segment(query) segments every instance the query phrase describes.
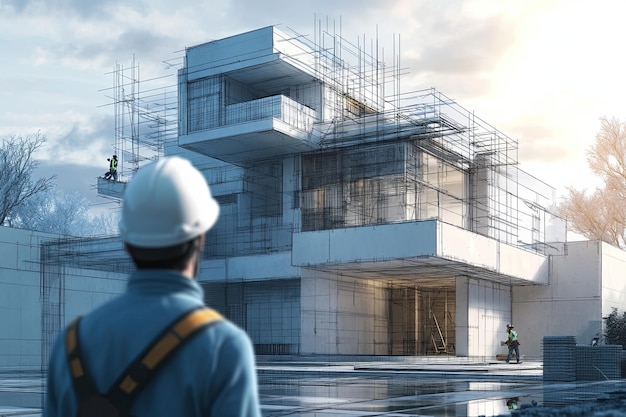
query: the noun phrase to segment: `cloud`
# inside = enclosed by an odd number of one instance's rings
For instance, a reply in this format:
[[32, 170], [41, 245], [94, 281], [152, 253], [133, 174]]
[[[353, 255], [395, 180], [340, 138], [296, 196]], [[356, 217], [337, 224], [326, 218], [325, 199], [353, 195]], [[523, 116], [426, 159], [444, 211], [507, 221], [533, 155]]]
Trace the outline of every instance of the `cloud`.
[[432, 35], [431, 42], [427, 42], [417, 57], [409, 61], [416, 70], [420, 71], [458, 75], [485, 72], [487, 73], [494, 72], [497, 68], [498, 63], [506, 52], [509, 46], [513, 43], [514, 37], [507, 28], [508, 22], [500, 17], [493, 17], [482, 21], [466, 21], [464, 25], [456, 21], [442, 21], [440, 27], [441, 33]]
[[39, 165], [35, 173], [35, 178], [46, 177], [56, 175], [56, 183], [58, 188], [65, 192], [81, 191], [87, 194], [92, 190], [97, 182], [96, 178], [101, 175], [105, 170], [91, 165], [74, 163], [57, 160], [40, 160]]
[[25, 65], [74, 69], [99, 69], [110, 68], [120, 59], [130, 59], [134, 54], [141, 55], [142, 61], [157, 63], [169, 58], [170, 53], [184, 49], [184, 41], [181, 36], [192, 24], [201, 26], [199, 16], [211, 12], [203, 8], [195, 13], [189, 9], [176, 7], [190, 2], [183, 0], [174, 4], [158, 1], [144, 5], [138, 1], [130, 3], [117, 0], [95, 1], [29, 1], [1, 0], [0, 5], [0, 24], [4, 30], [0, 39], [23, 45], [28, 42], [30, 47], [17, 49], [13, 56]]
[[545, 125], [536, 124], [536, 125], [525, 126], [521, 129], [512, 132], [512, 136], [518, 138], [519, 160], [528, 163], [532, 162], [547, 163], [559, 163], [577, 157], [579, 152], [577, 148], [573, 148], [563, 147], [563, 140], [558, 135], [558, 129], [549, 127]]
[[12, 11], [18, 14], [33, 13], [39, 13], [43, 14], [50, 13], [54, 13], [68, 15], [75, 14], [83, 18], [95, 17], [100, 18], [106, 17], [108, 11], [111, 5], [118, 3], [122, 3], [121, 0], [104, 0], [92, 1], [70, 0], [2, 0], [2, 7]]
[[[387, 7], [378, 0], [363, 0], [359, 1], [349, 0], [319, 0], [315, 2], [300, 2], [280, 0], [267, 0], [262, 2], [243, 0], [230, 0], [229, 5], [232, 20], [236, 25], [247, 26], [252, 29], [273, 24], [283, 24], [299, 32], [312, 34], [317, 23], [315, 18], [322, 22], [325, 27], [328, 20], [331, 28], [338, 27], [340, 19], [348, 22], [350, 15], [354, 15], [355, 10], [363, 11]], [[373, 28], [367, 28], [363, 28], [355, 33], [360, 33], [364, 30]], [[395, 1], [389, 1], [384, 3], [395, 3]], [[332, 14], [327, 13], [332, 10]]]
[[[112, 106], [98, 108], [111, 103], [113, 71], [119, 63], [127, 69], [134, 58], [140, 67], [141, 92], [157, 86], [145, 80], [166, 76], [161, 83], [169, 87], [176, 85], [175, 66], [167, 70], [163, 60], [181, 65], [183, 48], [274, 24], [286, 26], [312, 39], [318, 26], [371, 53], [376, 47], [389, 68], [398, 54], [403, 72], [400, 88], [404, 93], [433, 86], [492, 125], [519, 141], [519, 157], [523, 161], [551, 164], [572, 157], [580, 160], [582, 146], [593, 139], [599, 115], [615, 115], [625, 95], [620, 80], [626, 61], [620, 60], [619, 41], [626, 28], [619, 23], [625, 6], [615, 9], [616, 2], [600, 7], [589, 1], [563, 1], [527, 0], [523, 2], [503, 2], [499, 0], [361, 0], [320, 0], [316, 2], [230, 0], [202, 2], [195, 0], [136, 0], [130, 3], [119, 0], [0, 0], [0, 42], [6, 47], [0, 57], [0, 103], [0, 134], [42, 131], [49, 139], [46, 157], [101, 167], [116, 140]], [[326, 47], [333, 43], [326, 37]]]
[[95, 115], [83, 120], [76, 120], [70, 124], [63, 124], [54, 129], [50, 129], [44, 133], [48, 142], [41, 152], [44, 159], [56, 161], [63, 161], [84, 164], [89, 164], [106, 168], [106, 156], [112, 152], [112, 146], [115, 127], [113, 115], [108, 116]]
[[177, 43], [175, 38], [163, 36], [154, 31], [142, 29], [128, 29], [109, 39], [96, 39], [78, 44], [71, 42], [64, 42], [56, 43], [46, 50], [48, 61], [64, 62], [66, 66], [81, 65], [86, 62], [94, 61], [98, 66], [111, 65], [118, 60], [125, 58], [130, 59], [135, 54], [141, 54], [142, 59], [148, 62], [161, 62], [167, 50], [171, 50], [173, 45]]
[[[82, 39], [78, 40], [76, 37], [60, 36], [45, 43], [40, 43], [34, 50], [34, 55], [31, 60], [39, 66], [54, 67], [58, 70], [62, 68], [73, 70], [81, 70], [100, 69], [102, 73], [108, 68], [112, 68], [117, 61], [126, 59], [130, 61], [134, 54], [140, 55], [142, 60], [153, 64], [158, 63], [167, 57], [168, 52], [181, 48], [180, 41], [173, 36], [163, 35], [153, 29], [133, 28], [122, 30], [118, 28], [111, 30], [103, 26], [100, 31], [108, 33], [104, 35], [100, 35], [92, 28], [82, 35]], [[76, 31], [81, 32], [82, 23], [76, 23]]]

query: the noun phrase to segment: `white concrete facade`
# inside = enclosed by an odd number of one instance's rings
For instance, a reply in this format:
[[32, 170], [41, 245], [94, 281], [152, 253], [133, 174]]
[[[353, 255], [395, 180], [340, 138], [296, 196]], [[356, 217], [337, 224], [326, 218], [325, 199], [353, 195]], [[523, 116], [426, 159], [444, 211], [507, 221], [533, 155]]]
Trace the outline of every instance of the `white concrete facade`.
[[40, 244], [45, 241], [59, 236], [3, 227], [0, 231], [0, 308], [0, 368], [39, 370], [41, 363], [41, 342], [42, 336], [40, 298]]
[[494, 358], [501, 349], [496, 341], [504, 339], [502, 330], [511, 320], [511, 294], [509, 286], [491, 282], [463, 277], [457, 277], [456, 283], [457, 305], [457, 319], [456, 323], [457, 341], [467, 341], [467, 343], [457, 343], [456, 355], [461, 356]]
[[124, 291], [126, 279], [125, 275], [101, 271], [94, 269], [79, 269], [61, 265], [54, 265], [47, 259], [42, 259], [43, 246], [63, 239], [56, 235], [4, 227], [0, 227], [0, 327], [0, 369], [25, 370], [39, 370], [46, 365], [52, 344], [60, 329], [77, 316], [84, 314], [116, 295]]
[[384, 283], [371, 280], [358, 279], [305, 269], [302, 276], [302, 291], [301, 353], [338, 355], [342, 354], [387, 355], [389, 343], [389, 322], [388, 318], [389, 302]]
[[589, 344], [594, 336], [603, 334], [603, 317], [607, 316], [614, 308], [621, 312], [626, 311], [626, 252], [602, 242], [595, 241], [569, 242], [563, 248], [562, 254], [550, 256], [550, 285], [527, 287], [513, 287], [512, 292], [512, 317], [520, 335], [522, 355], [539, 358], [542, 354], [542, 340], [545, 335], [564, 336], [575, 336], [578, 344]]
[[[565, 243], [556, 237], [562, 250], [544, 250], [551, 239], [548, 208], [551, 203], [540, 181], [534, 179], [529, 189], [522, 188], [516, 158], [506, 152], [516, 144], [503, 137], [502, 142], [474, 144], [479, 135], [462, 136], [472, 129], [422, 103], [403, 114], [384, 115], [377, 96], [368, 101], [339, 75], [350, 73], [343, 67], [331, 68], [336, 79], [319, 73], [321, 66], [343, 62], [335, 59], [316, 61], [317, 50], [273, 26], [187, 49], [186, 64], [179, 72], [179, 142], [166, 145], [165, 154], [187, 156], [204, 174], [221, 208], [219, 221], [208, 234], [198, 282], [204, 287], [206, 301], [249, 332], [258, 354], [389, 355], [449, 354], [493, 359], [502, 349], [506, 323], [514, 322], [520, 333], [523, 355], [540, 358], [543, 335], [574, 335], [584, 341], [602, 330], [602, 317], [615, 308], [625, 310], [624, 251], [597, 242]], [[16, 283], [25, 281], [28, 313], [6, 329], [7, 363], [37, 364], [36, 355], [43, 356], [54, 332], [78, 314], [82, 314], [124, 290], [126, 274], [106, 266], [123, 258], [120, 241], [106, 241], [107, 251], [100, 250], [95, 239], [92, 246], [63, 246], [67, 254], [39, 263], [38, 252], [31, 248], [28, 254], [36, 268], [2, 258], [8, 269], [25, 276], [19, 282], [5, 277], [1, 284], [15, 292]], [[35, 302], [40, 276], [47, 292], [40, 305]], [[5, 296], [10, 318], [23, 309]], [[33, 329], [39, 347], [35, 349], [28, 334], [21, 334], [23, 325]], [[10, 231], [26, 241], [29, 232]], [[74, 251], [81, 256], [81, 262], [72, 261]]]

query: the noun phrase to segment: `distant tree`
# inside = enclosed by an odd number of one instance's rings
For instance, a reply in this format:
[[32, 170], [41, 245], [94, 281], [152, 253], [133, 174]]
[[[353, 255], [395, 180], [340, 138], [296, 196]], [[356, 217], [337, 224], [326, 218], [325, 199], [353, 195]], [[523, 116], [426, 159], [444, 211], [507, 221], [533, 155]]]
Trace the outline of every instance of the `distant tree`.
[[615, 345], [621, 345], [625, 350], [626, 346], [626, 312], [619, 314], [616, 308], [613, 308], [611, 313], [608, 316], [604, 318], [605, 324], [605, 333], [604, 335], [606, 344]]
[[575, 231], [592, 240], [600, 240], [622, 248], [626, 248], [626, 123], [615, 118], [609, 119], [602, 117], [600, 130], [596, 136], [596, 143], [587, 151], [587, 159], [590, 169], [603, 180], [603, 186], [598, 188], [591, 194], [586, 194], [584, 190], [577, 190], [572, 187], [568, 188], [570, 196], [562, 201], [558, 209], [559, 214], [567, 220], [570, 227]]
[[98, 215], [92, 218], [90, 224], [90, 233], [88, 236], [118, 235], [119, 213], [117, 212], [109, 212]]
[[3, 139], [0, 148], [0, 197], [0, 225], [11, 225], [13, 212], [21, 205], [38, 194], [45, 193], [53, 187], [55, 177], [33, 179], [33, 174], [39, 163], [34, 158], [34, 154], [45, 142], [45, 137], [38, 133], [32, 136], [12, 136]]
[[66, 194], [49, 190], [33, 197], [17, 208], [14, 213], [13, 226], [19, 228], [79, 237], [91, 237], [117, 234], [117, 213], [106, 213], [98, 215], [91, 214], [88, 200], [78, 192]]
[[57, 198], [54, 190], [49, 190], [44, 193], [40, 193], [19, 206], [15, 211], [13, 221], [15, 227], [32, 230], [74, 236], [78, 235], [77, 231], [86, 229], [88, 218], [88, 206], [83, 200], [84, 198], [78, 192]]
[[38, 166], [38, 162], [34, 157], [35, 152], [46, 143], [45, 137], [38, 133], [31, 136], [12, 136], [2, 139], [0, 150], [0, 191], [2, 200], [0, 200], [0, 225], [72, 236], [94, 236], [117, 234], [117, 213], [107, 213], [94, 216], [90, 210], [88, 200], [78, 192], [64, 194], [57, 190], [55, 182], [56, 174], [46, 178], [33, 179], [34, 172]]

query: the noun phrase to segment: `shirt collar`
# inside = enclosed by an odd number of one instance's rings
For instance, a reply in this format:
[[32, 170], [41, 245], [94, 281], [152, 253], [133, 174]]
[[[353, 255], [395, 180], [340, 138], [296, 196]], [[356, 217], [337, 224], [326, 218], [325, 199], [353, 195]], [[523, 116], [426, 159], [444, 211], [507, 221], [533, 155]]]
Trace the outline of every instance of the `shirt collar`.
[[140, 294], [163, 295], [170, 293], [185, 293], [196, 297], [203, 301], [203, 289], [197, 282], [173, 270], [166, 270], [153, 269], [149, 270], [137, 270], [130, 275], [127, 285], [127, 291], [130, 293]]

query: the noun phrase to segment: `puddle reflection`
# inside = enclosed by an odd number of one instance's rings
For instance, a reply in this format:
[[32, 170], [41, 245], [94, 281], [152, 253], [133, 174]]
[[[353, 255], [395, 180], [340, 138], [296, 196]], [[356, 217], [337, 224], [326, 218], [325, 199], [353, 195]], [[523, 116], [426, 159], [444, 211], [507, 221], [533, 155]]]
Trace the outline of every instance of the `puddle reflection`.
[[268, 372], [260, 376], [260, 391], [264, 416], [370, 416], [453, 416], [457, 417], [505, 415], [522, 404], [523, 399], [514, 392], [529, 385], [524, 383], [477, 382], [473, 381], [421, 378], [417, 376], [360, 377], [288, 377]]

